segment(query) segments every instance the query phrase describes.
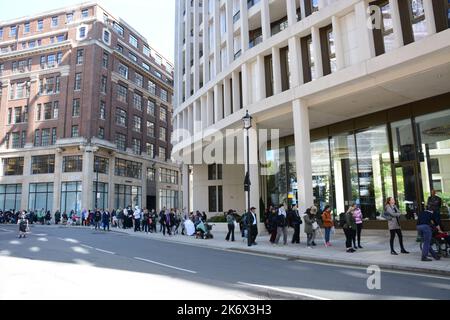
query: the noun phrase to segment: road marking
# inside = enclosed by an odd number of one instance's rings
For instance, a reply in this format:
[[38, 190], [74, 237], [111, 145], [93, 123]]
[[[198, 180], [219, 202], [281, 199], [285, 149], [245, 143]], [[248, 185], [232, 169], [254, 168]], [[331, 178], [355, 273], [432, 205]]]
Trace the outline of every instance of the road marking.
[[158, 265], [163, 266], [174, 269], [190, 273], [196, 274], [198, 272], [190, 270], [186, 269], [180, 268], [173, 266], [165, 264], [150, 260], [142, 258], [136, 257], [133, 258], [140, 261], [142, 261]]
[[87, 245], [81, 244], [81, 246], [89, 249], [93, 249], [95, 248]]
[[266, 289], [274, 291], [277, 291], [282, 293], [286, 293], [294, 295], [301, 296], [318, 300], [332, 300], [327, 298], [326, 298], [308, 294], [296, 291], [287, 290], [269, 286], [259, 285], [242, 282], [238, 282], [238, 284], [249, 286], [257, 288]]
[[1, 230], [8, 233], [13, 233], [15, 232], [7, 229], [2, 229], [4, 228], [0, 229]]
[[100, 252], [109, 254], [114, 255], [115, 255], [115, 253], [110, 251], [100, 249], [96, 248], [95, 249], [95, 250]]

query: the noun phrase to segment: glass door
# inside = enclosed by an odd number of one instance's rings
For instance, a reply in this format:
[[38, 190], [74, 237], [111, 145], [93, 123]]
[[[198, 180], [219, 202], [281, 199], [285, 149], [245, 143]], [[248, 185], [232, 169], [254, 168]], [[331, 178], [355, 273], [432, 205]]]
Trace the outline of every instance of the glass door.
[[419, 184], [418, 174], [415, 162], [408, 162], [404, 163], [398, 164], [395, 167], [396, 176], [397, 196], [397, 200], [400, 211], [404, 214], [406, 214], [406, 218], [409, 220], [415, 218], [414, 214], [419, 210], [420, 199]]

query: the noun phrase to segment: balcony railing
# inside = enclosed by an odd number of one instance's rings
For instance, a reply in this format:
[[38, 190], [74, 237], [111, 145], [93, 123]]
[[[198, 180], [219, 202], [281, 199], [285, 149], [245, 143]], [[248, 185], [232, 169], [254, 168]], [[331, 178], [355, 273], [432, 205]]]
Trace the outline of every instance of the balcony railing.
[[239, 21], [240, 17], [240, 11], [239, 11], [235, 13], [233, 17], [233, 23], [237, 23], [235, 22]]
[[250, 40], [249, 44], [249, 48], [252, 48], [263, 42], [263, 38], [261, 34], [260, 36], [257, 37], [251, 40]]

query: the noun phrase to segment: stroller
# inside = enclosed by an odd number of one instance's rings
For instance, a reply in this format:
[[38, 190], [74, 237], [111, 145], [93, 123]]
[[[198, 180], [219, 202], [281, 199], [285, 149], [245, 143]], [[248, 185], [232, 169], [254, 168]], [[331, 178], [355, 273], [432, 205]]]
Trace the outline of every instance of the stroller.
[[196, 227], [196, 238], [199, 239], [213, 239], [213, 235], [211, 232], [213, 225], [206, 223], [200, 222]]
[[[440, 256], [447, 257], [449, 256], [450, 246], [450, 235], [447, 233], [443, 233], [439, 232], [437, 228], [433, 226], [433, 233], [431, 242], [431, 246], [436, 253]], [[422, 251], [423, 245], [423, 238], [419, 236], [418, 235], [417, 242], [419, 242], [420, 248]]]

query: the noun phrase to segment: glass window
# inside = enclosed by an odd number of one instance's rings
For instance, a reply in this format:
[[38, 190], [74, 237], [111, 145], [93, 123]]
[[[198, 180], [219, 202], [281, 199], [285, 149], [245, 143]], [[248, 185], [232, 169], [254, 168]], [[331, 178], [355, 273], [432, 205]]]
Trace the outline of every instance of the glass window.
[[82, 165], [83, 161], [82, 156], [67, 156], [63, 158], [63, 171], [64, 173], [77, 172], [82, 172]]
[[138, 93], [135, 92], [133, 95], [133, 106], [138, 110], [142, 111], [142, 95]]
[[153, 81], [149, 80], [148, 85], [148, 89], [151, 94], [156, 95], [156, 85]]
[[137, 132], [141, 132], [142, 128], [141, 123], [142, 123], [142, 119], [138, 116], [134, 116], [133, 119], [133, 130]]
[[165, 142], [167, 137], [167, 129], [163, 127], [160, 127], [160, 133], [159, 138], [160, 140]]
[[288, 167], [286, 161], [287, 159], [285, 147], [280, 149], [272, 150], [266, 150], [266, 162], [267, 164], [266, 169], [267, 193], [268, 205], [278, 206], [282, 203], [287, 204], [288, 200], [288, 194], [287, 190], [288, 180]]
[[159, 147], [159, 158], [163, 160], [163, 161], [167, 160], [166, 150], [167, 149], [163, 147]]
[[77, 52], [76, 64], [79, 65], [83, 64], [84, 60], [84, 49], [78, 49]]
[[114, 21], [113, 26], [114, 30], [121, 36], [123, 37], [124, 33], [124, 28], [119, 24], [115, 22]]
[[333, 202], [333, 196], [331, 190], [332, 186], [331, 179], [331, 174], [329, 142], [328, 139], [317, 141], [311, 142], [311, 160], [312, 164], [313, 186], [314, 204], [322, 211], [326, 205], [332, 206]]
[[15, 149], [19, 149], [21, 147], [20, 138], [20, 132], [16, 132], [12, 133], [12, 148]]
[[93, 203], [95, 208], [102, 209], [108, 209], [108, 183], [96, 182], [94, 182], [93, 187]]
[[147, 114], [154, 117], [155, 115], [155, 102], [151, 100], [148, 100], [147, 103]]
[[106, 158], [95, 156], [94, 165], [94, 172], [97, 172], [101, 174], [109, 174], [109, 160]]
[[34, 211], [41, 210], [53, 212], [53, 205], [54, 183], [31, 183], [29, 191], [29, 205], [28, 209]]
[[80, 115], [80, 99], [74, 99], [73, 101], [73, 105], [72, 116], [75, 117], [79, 117]]
[[143, 76], [137, 73], [135, 75], [135, 81], [136, 85], [141, 86], [139, 87], [143, 87], [144, 81], [144, 80]]
[[125, 177], [137, 179], [141, 179], [142, 177], [142, 164], [137, 162], [130, 161], [122, 159], [116, 158], [115, 165], [115, 175]]
[[149, 121], [147, 121], [147, 135], [150, 137], [154, 137], [155, 135], [155, 124]]
[[53, 27], [53, 28], [58, 26], [58, 17], [56, 16], [54, 17], [52, 17], [51, 27]]
[[24, 33], [29, 33], [30, 31], [30, 22], [26, 22], [24, 25]]
[[166, 102], [168, 102], [168, 94], [167, 90], [166, 90], [162, 88], [160, 90], [160, 95], [162, 100]]
[[116, 124], [120, 125], [125, 127], [127, 123], [127, 113], [126, 111], [121, 109], [117, 109], [116, 112]]
[[102, 62], [103, 68], [108, 68], [109, 64], [109, 54], [106, 52], [103, 53], [103, 58]]
[[101, 84], [101, 89], [100, 87], [101, 93], [107, 93], [107, 76], [102, 75]]
[[129, 52], [129, 56], [131, 60], [137, 63], [138, 59], [136, 55], [131, 52]]
[[130, 206], [137, 206], [142, 207], [142, 188], [137, 186], [120, 185], [116, 184], [115, 189], [114, 200], [115, 208], [124, 208]]
[[414, 142], [414, 138], [412, 124], [411, 120], [408, 119], [397, 122], [391, 123], [392, 139], [393, 143], [394, 159], [395, 163], [411, 161], [415, 160], [416, 156]]
[[106, 43], [110, 43], [110, 34], [109, 32], [105, 30], [103, 33], [103, 41]]
[[152, 158], [154, 158], [154, 145], [150, 143], [147, 143], [146, 145], [147, 155]]
[[82, 12], [82, 18], [88, 18], [89, 16], [89, 9], [83, 9]]
[[154, 182], [155, 180], [156, 170], [153, 168], [147, 168], [147, 181], [149, 181]]
[[118, 149], [122, 151], [126, 151], [126, 136], [122, 134], [116, 133], [116, 145]]
[[143, 47], [143, 51], [144, 55], [148, 56], [149, 58], [150, 56], [150, 48], [145, 45]]
[[78, 125], [74, 125], [73, 127], [72, 125], [71, 136], [72, 138], [76, 138], [79, 137], [79, 127]]
[[128, 67], [124, 65], [121, 63], [119, 63], [119, 68], [118, 70], [120, 75], [127, 79], [128, 79]]
[[36, 156], [32, 157], [32, 165], [31, 170], [33, 175], [38, 174], [50, 174], [54, 173], [55, 169], [55, 155], [45, 155], [43, 156]]
[[167, 110], [163, 107], [161, 105], [160, 110], [160, 120], [164, 122], [167, 122]]
[[79, 215], [81, 214], [82, 186], [82, 182], [62, 182], [61, 201], [61, 207], [62, 213], [67, 213], [69, 216], [72, 211]]
[[128, 88], [119, 84], [118, 84], [117, 88], [118, 92], [118, 96], [117, 99], [122, 102], [127, 103], [127, 98]]
[[80, 27], [79, 30], [79, 38], [81, 39], [86, 37], [86, 27]]
[[66, 14], [66, 23], [68, 24], [73, 22], [73, 13], [70, 13]]
[[178, 191], [162, 189], [159, 191], [160, 199], [160, 208], [177, 208], [179, 207], [178, 203], [179, 195]]
[[106, 118], [106, 103], [104, 101], [100, 101], [100, 113], [99, 111], [100, 120], [105, 120]]
[[138, 42], [137, 38], [130, 34], [129, 39], [129, 43], [133, 46], [137, 48], [138, 48]]
[[0, 185], [0, 209], [4, 211], [7, 210], [22, 210], [21, 205], [22, 185], [20, 184], [15, 184], [13, 185]]
[[336, 72], [337, 70], [336, 52], [334, 36], [333, 29], [331, 28], [327, 30], [328, 50], [330, 61], [331, 72]]
[[208, 204], [209, 204], [208, 208], [209, 212], [218, 212], [218, 209], [217, 204], [218, 200], [217, 187], [215, 186], [209, 186], [208, 189]]
[[23, 175], [24, 159], [24, 157], [19, 157], [15, 158], [4, 158], [2, 159], [4, 172], [3, 173], [4, 176], [19, 176]]
[[134, 138], [132, 138], [132, 147], [133, 153], [137, 155], [141, 155], [141, 140]]
[[417, 41], [427, 36], [427, 32], [425, 12], [424, 7], [423, 0], [410, 0], [410, 14], [414, 36], [414, 40]]
[[75, 76], [74, 90], [81, 90], [81, 89], [82, 74], [81, 73], [77, 73]]

